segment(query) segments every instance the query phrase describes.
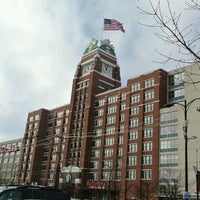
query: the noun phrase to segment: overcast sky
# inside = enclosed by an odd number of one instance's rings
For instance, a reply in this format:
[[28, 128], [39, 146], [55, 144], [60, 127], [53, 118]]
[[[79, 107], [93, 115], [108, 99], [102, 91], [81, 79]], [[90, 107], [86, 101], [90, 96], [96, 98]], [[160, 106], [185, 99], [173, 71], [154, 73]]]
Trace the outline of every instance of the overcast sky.
[[[140, 14], [137, 6], [149, 9], [149, 4], [147, 0], [109, 0], [37, 0], [0, 0], [0, 108], [0, 142], [23, 137], [28, 113], [41, 108], [50, 109], [61, 106], [70, 102], [70, 98], [72, 82], [76, 67], [80, 61], [84, 51], [91, 38], [99, 39], [110, 39], [115, 48], [117, 59], [120, 66], [122, 83], [124, 87], [128, 79], [133, 78], [141, 74], [160, 68], [167, 70], [172, 70], [177, 66], [173, 63], [169, 63], [164, 65], [153, 62], [162, 60], [155, 51], [155, 48], [165, 52], [171, 52], [171, 47], [163, 44], [155, 35], [156, 30], [139, 25], [139, 23], [150, 23], [151, 18]], [[177, 12], [183, 12], [183, 26], [189, 24], [197, 19], [194, 12], [184, 10], [184, 1], [173, 0], [172, 9]], [[126, 32], [116, 31], [106, 31], [102, 32], [103, 26], [103, 18], [114, 18], [122, 23]], [[166, 11], [166, 0], [161, 0], [161, 4]]]

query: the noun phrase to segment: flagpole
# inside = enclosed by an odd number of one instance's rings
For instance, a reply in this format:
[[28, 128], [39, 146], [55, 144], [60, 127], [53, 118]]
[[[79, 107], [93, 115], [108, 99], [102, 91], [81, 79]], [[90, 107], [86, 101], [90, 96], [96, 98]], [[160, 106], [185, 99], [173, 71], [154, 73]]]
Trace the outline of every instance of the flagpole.
[[[103, 24], [103, 26], [101, 31], [101, 35], [100, 42], [102, 41], [103, 31], [104, 27], [104, 22]], [[104, 17], [103, 19], [103, 23], [104, 21]]]
[[101, 34], [100, 43], [102, 40], [103, 30], [101, 30]]

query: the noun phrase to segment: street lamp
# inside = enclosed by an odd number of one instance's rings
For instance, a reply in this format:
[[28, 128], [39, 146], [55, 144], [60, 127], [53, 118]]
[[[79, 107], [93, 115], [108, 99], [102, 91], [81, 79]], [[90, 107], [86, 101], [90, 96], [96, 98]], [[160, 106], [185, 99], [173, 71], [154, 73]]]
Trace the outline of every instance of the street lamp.
[[54, 151], [53, 153], [57, 154], [56, 155], [56, 160], [57, 162], [55, 174], [54, 185], [57, 190], [59, 188], [59, 184], [60, 170], [60, 156], [59, 152]]
[[198, 164], [195, 166], [193, 166], [196, 177], [196, 190], [197, 196], [197, 200], [199, 200], [199, 181], [200, 171], [198, 169]]
[[58, 190], [59, 186], [59, 181], [61, 168], [60, 164], [61, 158], [61, 152], [62, 144], [62, 140], [64, 140], [67, 138], [64, 136], [55, 135], [57, 136], [53, 137], [53, 139], [57, 138], [61, 139], [59, 146], [60, 144], [60, 146], [58, 151], [54, 150], [53, 153], [56, 154], [56, 160], [57, 164], [56, 165], [55, 180], [54, 179], [55, 183], [54, 181], [55, 188], [57, 188]]
[[197, 200], [199, 200], [199, 182], [200, 170], [199, 172], [197, 168], [196, 177], [196, 188], [197, 196]]
[[172, 105], [172, 104], [177, 104], [183, 107], [184, 113], [184, 119], [183, 130], [183, 134], [185, 142], [185, 188], [184, 199], [189, 199], [190, 197], [189, 198], [188, 187], [188, 139], [191, 139], [189, 138], [188, 137], [188, 132], [187, 134], [188, 128], [188, 123], [187, 114], [190, 107], [193, 102], [197, 100], [200, 100], [200, 97], [193, 99], [192, 100], [188, 102], [185, 99], [183, 104], [178, 102], [177, 102], [170, 104], [168, 104], [168, 106]]

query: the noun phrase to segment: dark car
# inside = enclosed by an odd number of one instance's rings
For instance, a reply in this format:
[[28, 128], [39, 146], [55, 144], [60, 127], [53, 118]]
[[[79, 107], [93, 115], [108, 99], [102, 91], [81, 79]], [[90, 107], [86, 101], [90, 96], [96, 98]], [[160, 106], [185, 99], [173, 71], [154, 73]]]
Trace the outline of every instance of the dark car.
[[65, 193], [60, 190], [55, 189], [46, 187], [32, 186], [20, 186], [15, 188], [4, 190], [4, 191], [0, 193], [0, 200], [70, 200], [69, 196]]
[[3, 185], [5, 186], [0, 186], [0, 193], [5, 190], [13, 188], [16, 188], [18, 186], [14, 185]]

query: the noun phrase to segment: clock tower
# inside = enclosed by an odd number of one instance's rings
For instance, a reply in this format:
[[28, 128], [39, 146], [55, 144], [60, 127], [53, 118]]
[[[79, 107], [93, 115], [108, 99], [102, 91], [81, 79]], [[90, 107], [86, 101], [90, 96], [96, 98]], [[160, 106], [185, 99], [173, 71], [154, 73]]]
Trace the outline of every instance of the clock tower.
[[85, 50], [81, 61], [78, 65], [74, 76], [72, 88], [70, 107], [70, 112], [68, 120], [70, 130], [69, 131], [70, 136], [67, 143], [67, 155], [65, 156], [66, 162], [66, 166], [70, 164], [78, 166], [85, 169], [89, 168], [90, 158], [90, 153], [93, 134], [94, 109], [95, 101], [95, 96], [106, 91], [117, 88], [121, 86], [120, 71], [117, 61], [114, 49], [109, 40], [102, 40], [99, 46], [97, 40], [93, 39], [88, 45]]

